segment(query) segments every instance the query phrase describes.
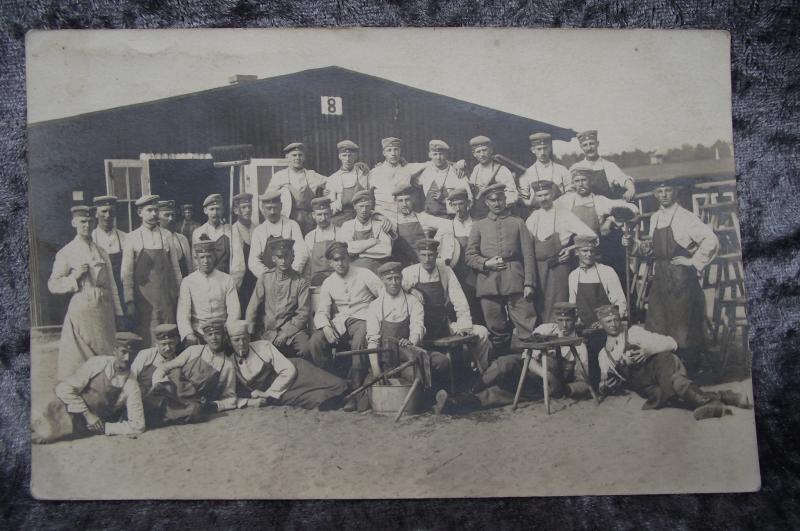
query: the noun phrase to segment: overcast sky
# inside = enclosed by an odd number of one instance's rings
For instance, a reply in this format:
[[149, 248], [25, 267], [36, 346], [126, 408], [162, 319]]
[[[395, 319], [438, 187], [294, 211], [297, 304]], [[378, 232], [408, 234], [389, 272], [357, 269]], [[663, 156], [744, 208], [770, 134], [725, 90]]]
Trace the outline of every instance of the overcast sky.
[[[29, 122], [48, 120], [222, 86], [235, 74], [254, 74], [262, 78], [314, 68], [335, 65], [568, 128], [600, 130], [601, 151], [614, 152], [639, 148], [647, 150], [732, 139], [728, 34], [721, 32], [624, 30], [388, 29], [285, 30], [47, 31], [27, 35]], [[555, 143], [557, 154], [578, 150], [577, 141]]]

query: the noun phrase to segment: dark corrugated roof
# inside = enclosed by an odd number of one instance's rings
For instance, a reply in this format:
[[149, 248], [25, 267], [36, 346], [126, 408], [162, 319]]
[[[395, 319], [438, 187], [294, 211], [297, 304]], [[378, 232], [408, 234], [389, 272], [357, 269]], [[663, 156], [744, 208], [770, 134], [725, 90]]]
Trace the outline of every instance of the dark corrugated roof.
[[389, 89], [394, 88], [418, 93], [422, 95], [447, 98], [451, 103], [468, 107], [470, 112], [486, 118], [511, 122], [509, 125], [528, 126], [532, 133], [538, 124], [546, 125], [548, 130], [556, 139], [568, 141], [577, 134], [574, 130], [548, 124], [532, 119], [429, 91], [337, 66], [329, 66], [276, 76], [246, 83], [220, 87], [128, 105], [84, 113], [72, 116], [28, 124], [32, 128], [92, 116], [112, 111], [133, 109], [171, 102], [181, 101], [186, 99], [201, 98], [208, 95], [245, 96], [249, 93], [255, 93], [270, 89], [277, 84], [282, 85], [287, 82], [303, 82], [314, 83], [340, 81], [356, 84], [367, 81], [373, 83], [382, 84]]

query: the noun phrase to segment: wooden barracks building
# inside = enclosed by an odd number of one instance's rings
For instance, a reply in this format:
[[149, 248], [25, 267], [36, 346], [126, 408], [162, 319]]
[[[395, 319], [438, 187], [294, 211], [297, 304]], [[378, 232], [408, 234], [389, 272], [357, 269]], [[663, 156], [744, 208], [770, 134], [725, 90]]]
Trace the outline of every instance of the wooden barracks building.
[[210, 146], [253, 144], [253, 158], [234, 186], [234, 194], [242, 190], [262, 193], [274, 172], [286, 165], [281, 158], [283, 145], [296, 140], [307, 144], [307, 166], [327, 176], [338, 169], [336, 142], [346, 138], [361, 146], [361, 160], [372, 166], [382, 158], [380, 140], [391, 135], [404, 139], [404, 158], [414, 162], [427, 160], [428, 141], [438, 137], [451, 145], [451, 160], [465, 159], [472, 165], [468, 139], [483, 133], [495, 141], [496, 151], [526, 165], [532, 164], [528, 135], [534, 132], [548, 132], [557, 140], [570, 141], [574, 131], [338, 67], [327, 67], [259, 80], [241, 75], [230, 86], [29, 125], [29, 144], [32, 327], [61, 325], [68, 298], [49, 294], [46, 285], [56, 252], [75, 235], [69, 221], [69, 207], [79, 203], [91, 204], [92, 197], [107, 194], [119, 196], [118, 227], [126, 231], [139, 225], [132, 203], [143, 194], [154, 193], [178, 203], [193, 203], [198, 220], [202, 221], [202, 199], [211, 192], [223, 193], [227, 205], [230, 191], [228, 169], [214, 169]]

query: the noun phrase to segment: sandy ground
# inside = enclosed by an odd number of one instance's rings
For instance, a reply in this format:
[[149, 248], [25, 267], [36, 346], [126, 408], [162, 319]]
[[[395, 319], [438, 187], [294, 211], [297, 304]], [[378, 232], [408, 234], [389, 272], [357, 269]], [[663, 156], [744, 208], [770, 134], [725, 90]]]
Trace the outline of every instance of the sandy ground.
[[[512, 413], [510, 407], [481, 412], [468, 417], [434, 417], [431, 413], [405, 417], [395, 424], [391, 418], [370, 413], [319, 412], [280, 407], [223, 412], [204, 424], [160, 428], [134, 438], [101, 436], [32, 447], [32, 493], [46, 499], [195, 498], [384, 498], [518, 496], [597, 494], [750, 491], [760, 487], [753, 411], [734, 409], [732, 416], [698, 422], [686, 410], [641, 411], [642, 399], [631, 394], [607, 399], [598, 406], [590, 401], [555, 400], [549, 417], [540, 402], [529, 403]], [[33, 401], [42, 399], [54, 383], [56, 342], [36, 342], [32, 353]], [[752, 395], [750, 379], [725, 385]]]

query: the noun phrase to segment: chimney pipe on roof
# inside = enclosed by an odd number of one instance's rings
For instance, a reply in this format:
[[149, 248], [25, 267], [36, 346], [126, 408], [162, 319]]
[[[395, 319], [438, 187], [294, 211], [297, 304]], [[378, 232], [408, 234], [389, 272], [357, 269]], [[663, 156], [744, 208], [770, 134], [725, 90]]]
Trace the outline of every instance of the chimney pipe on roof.
[[229, 84], [233, 85], [238, 84], [242, 84], [255, 81], [258, 79], [258, 75], [249, 75], [237, 74], [229, 78]]

